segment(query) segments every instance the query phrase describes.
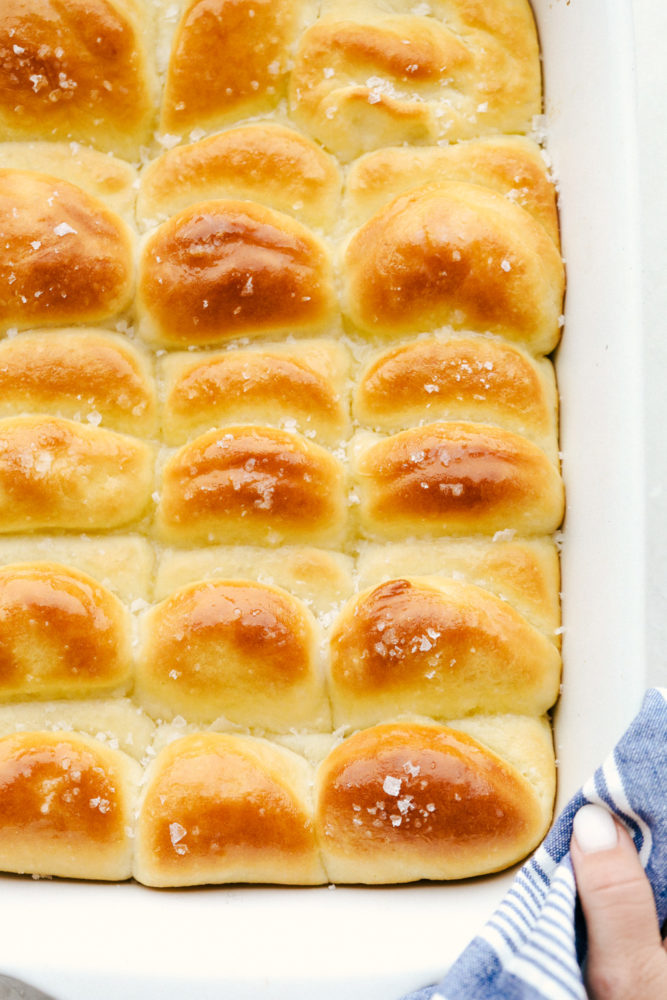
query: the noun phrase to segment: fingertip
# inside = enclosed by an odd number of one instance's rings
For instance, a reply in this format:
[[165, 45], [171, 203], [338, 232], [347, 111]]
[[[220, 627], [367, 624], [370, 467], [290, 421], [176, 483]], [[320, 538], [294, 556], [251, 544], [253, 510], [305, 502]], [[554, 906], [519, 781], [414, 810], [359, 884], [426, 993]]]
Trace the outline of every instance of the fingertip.
[[589, 854], [612, 849], [618, 845], [618, 828], [610, 813], [601, 806], [594, 804], [588, 804], [581, 807], [575, 816], [573, 823], [573, 839], [582, 854]]

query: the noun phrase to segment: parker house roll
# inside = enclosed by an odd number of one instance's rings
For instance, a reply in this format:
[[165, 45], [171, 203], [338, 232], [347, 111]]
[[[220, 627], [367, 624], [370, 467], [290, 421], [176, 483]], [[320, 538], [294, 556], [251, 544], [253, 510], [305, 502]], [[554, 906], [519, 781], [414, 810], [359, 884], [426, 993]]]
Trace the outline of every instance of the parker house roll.
[[323, 0], [318, 20], [302, 34], [290, 80], [290, 111], [297, 121], [344, 162], [377, 147], [402, 144], [433, 144], [440, 140], [453, 141], [491, 132], [525, 132], [540, 109], [541, 89], [536, 29], [527, 0], [497, 0], [493, 3], [470, 3], [459, 0], [433, 0], [427, 5], [404, 0], [353, 2], [349, 0]]
[[244, 420], [261, 420], [265, 423], [295, 429], [307, 437], [327, 445], [336, 445], [349, 436], [350, 426], [348, 399], [349, 356], [344, 346], [336, 341], [322, 338], [285, 345], [192, 355], [188, 352], [174, 354], [162, 360], [161, 369], [165, 386], [162, 423], [165, 440], [172, 445], [180, 444], [212, 427]]
[[50, 138], [75, 140], [131, 158], [148, 139], [154, 116], [155, 86], [152, 5], [138, 0], [69, 0], [65, 5], [55, 0], [4, 0], [0, 12], [0, 134], [5, 139]]
[[50, 414], [136, 436], [151, 437], [157, 433], [157, 411], [153, 375], [148, 358], [125, 338], [92, 328], [67, 328], [28, 332], [0, 342], [0, 418], [23, 412]]
[[57, 417], [27, 415], [0, 419], [0, 533], [52, 529], [101, 531], [132, 524], [142, 517], [150, 500], [153, 478], [153, 453], [149, 445], [137, 439], [108, 430]]
[[408, 537], [489, 534], [509, 530], [526, 535], [540, 535], [555, 531], [563, 516], [563, 486], [558, 470], [543, 451], [527, 439], [498, 426], [452, 421], [424, 425], [384, 438], [360, 431], [351, 445], [352, 474], [359, 498], [358, 515], [363, 537], [399, 540]]
[[351, 556], [307, 546], [285, 546], [270, 548], [243, 546], [211, 546], [200, 549], [163, 549], [155, 571], [154, 601], [159, 602], [187, 584], [205, 580], [230, 579], [249, 580], [288, 591], [314, 612], [323, 625], [329, 624], [333, 615], [353, 592], [354, 561]]
[[298, 434], [269, 427], [242, 425], [215, 429], [198, 437], [175, 453], [164, 466], [161, 496], [157, 512], [157, 531], [167, 544], [198, 544], [214, 542], [272, 545], [306, 543], [334, 547], [343, 542], [346, 525], [345, 473], [341, 462], [333, 454]]
[[0, 167], [0, 329], [97, 322], [116, 316], [130, 305], [134, 285], [133, 236], [128, 225], [99, 199], [66, 180], [43, 173]]
[[143, 642], [139, 651], [135, 695], [152, 715], [168, 720], [179, 714], [200, 725], [222, 720], [247, 729], [272, 733], [330, 731], [331, 725], [329, 702], [325, 686], [325, 634], [343, 604], [353, 592], [353, 559], [340, 554], [307, 547], [284, 547], [274, 550], [241, 546], [233, 547], [213, 546], [204, 550], [164, 550], [155, 573], [154, 605], [142, 620]]
[[[129, 537], [96, 541], [77, 538], [34, 536], [29, 542], [20, 537], [0, 539], [0, 703], [116, 696], [132, 688], [134, 669], [134, 638], [130, 612], [147, 605], [152, 571], [152, 552], [144, 539]], [[62, 725], [67, 717], [65, 713], [60, 719]]]
[[0, 142], [0, 167], [24, 171], [39, 171], [53, 178], [65, 180], [104, 203], [106, 208], [123, 218], [132, 228], [135, 218], [135, 206], [139, 174], [134, 166], [118, 158], [75, 142], [37, 141], [27, 142]]
[[466, 182], [489, 188], [520, 206], [541, 223], [555, 244], [559, 246], [559, 233], [555, 186], [549, 175], [543, 149], [532, 139], [518, 134], [486, 137], [450, 144], [426, 147], [390, 147], [362, 156], [350, 166], [345, 189], [345, 213], [348, 226], [357, 228], [398, 195], [427, 184], [435, 184], [446, 181]]
[[141, 803], [137, 828], [134, 877], [145, 885], [174, 886], [234, 882], [267, 882], [287, 884], [319, 884], [326, 880], [320, 859], [313, 821], [311, 768], [302, 757], [269, 741], [233, 734], [206, 732], [189, 735], [166, 746], [149, 767]]
[[508, 715], [454, 721], [443, 726], [426, 719], [397, 720], [360, 731], [345, 740], [327, 756], [318, 770], [316, 785], [316, 826], [329, 881], [345, 883], [389, 883], [431, 879], [458, 879], [500, 870], [524, 858], [543, 838], [551, 818], [555, 786], [555, 766], [550, 731], [544, 720]]
[[272, 0], [268, 3], [248, 0], [160, 0], [164, 46], [169, 52], [160, 125], [162, 131], [172, 134], [215, 128], [235, 120], [256, 116], [273, 108], [284, 98], [293, 49], [307, 19], [315, 15], [315, 3], [299, 0]]
[[490, 338], [460, 335], [455, 337], [422, 337], [375, 354], [359, 374], [354, 397], [354, 413], [360, 424], [381, 432], [397, 432], [409, 426], [436, 420], [471, 420], [498, 425], [534, 441], [556, 464], [558, 460], [557, 397], [553, 367], [547, 359], [534, 359], [520, 347]]
[[0, 781], [2, 807], [0, 811], [0, 867], [5, 871], [38, 875], [123, 881], [131, 876], [133, 842], [132, 833], [133, 817], [141, 774], [140, 763], [121, 751], [113, 749], [88, 735], [67, 731], [26, 731], [0, 738]]
[[358, 591], [403, 576], [428, 575], [475, 585], [493, 594], [513, 607], [523, 617], [557, 644], [561, 633], [559, 593], [560, 587], [560, 570], [557, 546], [551, 538], [517, 538], [512, 530], [500, 531], [491, 538], [446, 538], [388, 544], [361, 543], [356, 564], [356, 581]]
[[527, 347], [532, 353], [548, 353], [558, 344], [564, 285], [564, 270], [559, 251], [542, 225], [528, 212], [492, 189], [466, 182], [444, 181], [415, 188], [392, 199], [351, 236], [344, 253], [343, 268], [345, 283], [343, 309], [360, 330], [372, 336], [385, 338], [448, 326], [454, 329], [495, 334]]
[[179, 715], [199, 724], [210, 723], [220, 716], [245, 727], [281, 732], [294, 728], [320, 730], [330, 728], [330, 714], [320, 655], [321, 638], [314, 616], [301, 601], [282, 588], [246, 580], [218, 579], [188, 584], [153, 608], [144, 621], [144, 642], [139, 655], [135, 695], [150, 714], [167, 720]]
[[167, 347], [220, 344], [244, 336], [319, 332], [334, 319], [335, 300], [332, 271], [328, 250], [316, 234], [291, 217], [254, 202], [227, 199], [199, 202], [174, 216], [146, 236], [140, 260], [137, 304], [141, 333], [150, 342]]
[[334, 626], [331, 638], [331, 694], [335, 725], [365, 726], [382, 721], [394, 712], [414, 712], [444, 719], [475, 713], [519, 713], [536, 716], [544, 714], [557, 699], [560, 677], [560, 658], [556, 646], [504, 600], [471, 583], [434, 577], [397, 577], [363, 591], [349, 603]]
[[292, 216], [312, 228], [330, 229], [337, 219], [342, 180], [338, 163], [314, 142], [293, 129], [272, 121], [264, 121], [229, 129], [196, 142], [171, 149], [150, 163], [142, 173], [137, 206], [138, 217], [145, 224], [159, 222], [193, 204], [221, 196], [251, 200]]

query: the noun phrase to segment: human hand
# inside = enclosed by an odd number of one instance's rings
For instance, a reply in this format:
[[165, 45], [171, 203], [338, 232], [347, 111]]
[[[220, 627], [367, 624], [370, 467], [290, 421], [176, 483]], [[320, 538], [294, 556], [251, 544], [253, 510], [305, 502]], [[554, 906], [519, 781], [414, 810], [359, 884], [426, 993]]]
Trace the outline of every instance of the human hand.
[[572, 861], [588, 934], [588, 952], [586, 968], [586, 986], [591, 1000], [667, 1000], [667, 946], [661, 940], [653, 894], [630, 836], [601, 806], [585, 805], [575, 816], [571, 852]]

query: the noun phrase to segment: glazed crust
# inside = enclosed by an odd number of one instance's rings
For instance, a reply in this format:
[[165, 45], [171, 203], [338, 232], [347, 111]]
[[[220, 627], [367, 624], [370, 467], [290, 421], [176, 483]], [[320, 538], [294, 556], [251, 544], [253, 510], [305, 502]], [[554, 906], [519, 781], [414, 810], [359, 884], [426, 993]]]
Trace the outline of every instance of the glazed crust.
[[[459, 729], [416, 722], [395, 722], [373, 727], [353, 735], [328, 755], [318, 772], [316, 818], [327, 874], [331, 881], [375, 883], [402, 882], [421, 878], [453, 879], [501, 869], [522, 857], [540, 840], [550, 819], [551, 801], [541, 793], [536, 793], [521, 771], [480, 742]], [[531, 733], [532, 751], [540, 761], [543, 781], [549, 784], [550, 766], [544, 753], [543, 734], [537, 728]]]

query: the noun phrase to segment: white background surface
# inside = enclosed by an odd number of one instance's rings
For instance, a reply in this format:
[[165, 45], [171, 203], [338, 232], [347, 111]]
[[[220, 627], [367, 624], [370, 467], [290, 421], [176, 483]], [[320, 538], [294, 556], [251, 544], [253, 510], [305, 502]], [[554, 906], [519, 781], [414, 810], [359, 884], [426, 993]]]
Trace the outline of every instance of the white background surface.
[[667, 56], [667, 5], [661, 0], [634, 0], [635, 40], [638, 104], [643, 266], [642, 283], [644, 309], [646, 452], [646, 484], [648, 549], [647, 570], [647, 621], [649, 676], [652, 682], [667, 686]]

